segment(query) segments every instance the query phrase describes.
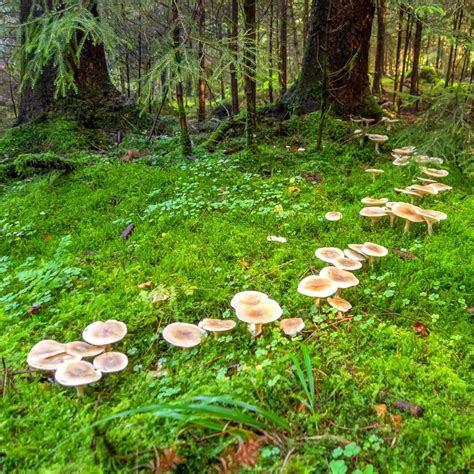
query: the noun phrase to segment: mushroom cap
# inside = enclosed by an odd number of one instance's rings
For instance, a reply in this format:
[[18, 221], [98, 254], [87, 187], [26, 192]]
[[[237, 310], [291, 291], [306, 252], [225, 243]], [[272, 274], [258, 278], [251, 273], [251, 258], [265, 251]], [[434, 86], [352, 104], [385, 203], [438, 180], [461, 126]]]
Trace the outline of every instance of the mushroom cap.
[[388, 141], [389, 137], [385, 135], [373, 134], [367, 134], [366, 136], [372, 141], [376, 143], [383, 143], [387, 141]]
[[186, 348], [197, 346], [201, 342], [202, 338], [206, 335], [206, 331], [193, 324], [178, 322], [167, 325], [163, 330], [162, 337], [169, 343], [174, 346]]
[[325, 218], [330, 221], [339, 221], [341, 218], [342, 220], [342, 213], [341, 213], [337, 211], [330, 211], [325, 214]]
[[388, 250], [387, 248], [377, 244], [369, 242], [365, 242], [361, 250], [365, 255], [373, 257], [382, 257], [387, 255], [388, 254]]
[[128, 357], [124, 354], [120, 352], [106, 352], [95, 357], [93, 361], [93, 365], [95, 369], [103, 373], [113, 373], [118, 372], [123, 370], [127, 367], [128, 363]]
[[371, 206], [373, 207], [366, 207], [360, 210], [359, 214], [364, 217], [382, 217], [387, 215], [384, 208]]
[[320, 272], [320, 276], [329, 279], [339, 288], [347, 288], [355, 286], [359, 284], [359, 280], [351, 273], [345, 270], [334, 267], [324, 267]]
[[449, 175], [449, 172], [446, 170], [439, 170], [434, 168], [420, 167], [420, 170], [426, 175], [432, 177], [440, 178], [445, 177]]
[[255, 306], [241, 305], [236, 308], [236, 315], [239, 320], [251, 324], [265, 324], [270, 323], [278, 319], [282, 316], [283, 311], [279, 304], [274, 299], [268, 299]]
[[28, 354], [28, 359], [43, 359], [60, 354], [66, 352], [66, 345], [58, 342], [54, 340], [46, 339], [39, 342], [33, 346]]
[[443, 183], [435, 182], [433, 182], [427, 185], [427, 186], [432, 188], [439, 192], [452, 190], [452, 187]]
[[99, 346], [112, 344], [118, 342], [124, 338], [127, 333], [127, 327], [125, 323], [115, 320], [108, 320], [104, 322], [98, 321], [92, 323], [84, 329], [82, 336], [85, 341], [93, 345]]
[[283, 332], [287, 335], [293, 336], [297, 334], [303, 330], [305, 326], [304, 322], [302, 318], [291, 318], [287, 319], [282, 319], [279, 324]]
[[297, 291], [301, 294], [311, 297], [316, 298], [325, 298], [332, 295], [337, 291], [338, 287], [330, 279], [325, 277], [321, 275], [311, 275], [301, 280], [298, 286]]
[[421, 210], [420, 215], [425, 221], [430, 222], [438, 222], [442, 220], [447, 219], [447, 214], [443, 212], [434, 210]]
[[428, 178], [417, 177], [416, 179], [424, 183], [437, 183], [437, 181], [432, 179]]
[[364, 256], [358, 252], [355, 251], [350, 249], [345, 249], [344, 252], [345, 256], [347, 257], [361, 262], [366, 260]]
[[373, 118], [366, 118], [362, 117], [361, 120], [365, 123], [370, 124], [368, 123], [372, 123], [376, 120]]
[[345, 255], [341, 249], [333, 247], [325, 247], [321, 248], [318, 248], [315, 252], [315, 256], [319, 259], [330, 264], [334, 259], [342, 257]]
[[416, 151], [416, 147], [412, 146], [404, 146], [406, 147], [396, 148], [398, 149], [393, 149], [392, 152], [399, 155], [410, 155]]
[[105, 349], [105, 346], [95, 346], [82, 341], [75, 341], [66, 344], [66, 353], [80, 357], [92, 357], [102, 353]]
[[248, 305], [252, 306], [260, 304], [263, 301], [269, 299], [268, 295], [262, 292], [256, 291], [243, 291], [234, 295], [230, 303], [231, 307], [235, 309], [241, 305]]
[[434, 195], [438, 194], [438, 191], [433, 188], [428, 186], [429, 185], [413, 185], [406, 188], [409, 190], [413, 191], [413, 190], [418, 193], [424, 195], [431, 194], [429, 195]]
[[369, 168], [365, 170], [365, 172], [375, 174], [380, 174], [384, 173], [384, 170], [373, 168]]
[[400, 203], [395, 203], [391, 210], [391, 212], [397, 216], [408, 220], [412, 222], [424, 222], [423, 218], [420, 216], [421, 208], [407, 203], [403, 203], [399, 202]]
[[332, 263], [334, 266], [340, 269], [349, 271], [353, 271], [361, 268], [362, 266], [361, 262], [359, 260], [347, 257], [340, 257], [342, 258], [335, 259]]
[[55, 380], [60, 384], [64, 386], [80, 386], [89, 384], [100, 380], [102, 376], [102, 372], [96, 369], [90, 362], [79, 360], [77, 361], [71, 361], [63, 363], [56, 371], [55, 376]]
[[369, 206], [378, 206], [384, 204], [388, 202], [388, 198], [382, 198], [378, 199], [374, 198], [366, 197], [362, 199], [361, 198], [361, 203], [365, 204]]
[[361, 250], [363, 246], [363, 244], [348, 244], [349, 249], [350, 249], [356, 252], [361, 253]]
[[334, 308], [335, 308], [339, 311], [345, 312], [349, 311], [352, 307], [352, 305], [346, 300], [342, 298], [338, 297], [332, 297], [327, 299], [328, 303]]
[[206, 318], [198, 323], [198, 326], [206, 331], [213, 332], [223, 332], [231, 330], [235, 328], [236, 324], [235, 320], [230, 320], [212, 319]]
[[393, 165], [400, 166], [407, 166], [410, 162], [410, 156], [397, 156], [392, 162]]
[[422, 195], [414, 190], [397, 188], [393, 188], [396, 192], [405, 194], [414, 196], [421, 197]]
[[45, 358], [40, 358], [34, 357], [32, 358], [28, 357], [27, 360], [28, 365], [36, 369], [50, 371], [55, 371], [66, 362], [77, 361], [81, 360], [81, 357], [73, 355], [64, 352], [59, 354]]

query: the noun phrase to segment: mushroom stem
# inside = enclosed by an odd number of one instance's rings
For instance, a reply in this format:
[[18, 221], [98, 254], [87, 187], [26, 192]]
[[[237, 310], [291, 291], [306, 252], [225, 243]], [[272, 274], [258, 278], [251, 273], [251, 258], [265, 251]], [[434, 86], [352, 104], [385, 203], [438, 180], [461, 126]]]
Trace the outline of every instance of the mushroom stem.
[[393, 228], [396, 220], [396, 216], [395, 214], [391, 214], [390, 217], [390, 227]]
[[375, 152], [378, 154], [380, 154], [379, 147], [379, 143], [376, 142], [375, 145]]
[[426, 221], [428, 233], [428, 235], [432, 235], [432, 231], [433, 223], [429, 221]]
[[341, 288], [338, 288], [335, 294], [338, 298], [339, 296], [340, 298]]
[[404, 229], [404, 233], [409, 233], [411, 225], [411, 221], [410, 221], [407, 219], [405, 223]]
[[369, 256], [368, 258], [369, 262], [369, 266], [371, 267], [375, 266], [374, 265], [375, 258], [373, 256]]
[[261, 335], [262, 333], [263, 324], [250, 324], [249, 326], [249, 330], [253, 337], [257, 337]]
[[320, 298], [316, 298], [315, 301], [315, 305], [319, 310], [320, 308]]
[[374, 183], [376, 178], [375, 177], [375, 173], [372, 173], [372, 180]]
[[105, 346], [104, 352], [108, 352], [112, 351], [112, 344], [109, 344]]
[[78, 385], [80, 386], [76, 386], [76, 390], [77, 394], [78, 397], [82, 397], [84, 394], [85, 385]]
[[364, 142], [364, 136], [362, 133], [362, 135], [359, 142], [361, 147], [363, 146]]

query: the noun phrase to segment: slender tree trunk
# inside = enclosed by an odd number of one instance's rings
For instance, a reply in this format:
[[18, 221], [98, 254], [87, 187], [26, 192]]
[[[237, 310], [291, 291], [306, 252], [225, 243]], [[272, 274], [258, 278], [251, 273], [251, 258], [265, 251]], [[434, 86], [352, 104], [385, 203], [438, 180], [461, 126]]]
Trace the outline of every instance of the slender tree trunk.
[[206, 91], [205, 68], [206, 67], [204, 49], [204, 44], [202, 40], [205, 32], [205, 9], [204, 0], [198, 0], [197, 4], [198, 14], [199, 33], [200, 37], [198, 41], [198, 47], [199, 65], [200, 73], [198, 81], [198, 122], [203, 122], [206, 118]]
[[131, 96], [131, 85], [130, 68], [129, 55], [128, 50], [125, 54], [125, 61], [126, 73], [127, 93], [127, 97], [130, 98]]
[[373, 94], [379, 94], [383, 92], [382, 83], [382, 78], [384, 74], [385, 43], [385, 28], [386, 6], [386, 0], [377, 0], [377, 43], [376, 50], [375, 71], [373, 85]]
[[287, 73], [288, 51], [288, 45], [287, 41], [288, 37], [288, 0], [280, 0], [279, 3], [280, 35], [279, 48], [279, 77], [280, 95], [283, 96], [287, 89]]
[[303, 3], [303, 45], [305, 49], [306, 47], [307, 39], [309, 28], [309, 0], [304, 0]]
[[441, 34], [439, 37], [438, 35], [437, 52], [435, 66], [436, 71], [439, 71], [441, 58], [442, 45], [441, 38]]
[[299, 69], [300, 67], [300, 51], [298, 39], [298, 35], [296, 18], [294, 4], [294, 0], [288, 0], [288, 6], [290, 13], [292, 25], [293, 50], [294, 56], [292, 63], [294, 68]]
[[[450, 84], [451, 80], [451, 74], [453, 63], [454, 45], [455, 44], [451, 43], [446, 73], [445, 83], [445, 87], [446, 87]], [[460, 1], [456, 4], [459, 10], [457, 10], [453, 20], [453, 34], [457, 35], [456, 34], [457, 25], [458, 21], [458, 16], [460, 15], [460, 11], [459, 7], [460, 5]]]
[[396, 49], [395, 68], [395, 72], [393, 94], [393, 101], [392, 99], [393, 106], [395, 109], [398, 86], [399, 75], [400, 57], [402, 43], [403, 33], [403, 28], [404, 6], [400, 4], [399, 9], [398, 21], [397, 32], [397, 44]]
[[415, 23], [415, 31], [413, 53], [412, 74], [411, 78], [410, 93], [412, 95], [418, 95], [419, 69], [419, 64], [421, 51], [422, 35], [423, 24], [420, 19], [416, 16]]
[[455, 41], [453, 57], [452, 66], [451, 81], [451, 85], [453, 85], [454, 84], [456, 68], [456, 64], [458, 48], [459, 38], [459, 32], [460, 32], [463, 19], [463, 17], [464, 9], [463, 11], [464, 2], [461, 0], [460, 5], [459, 15], [458, 16], [458, 20], [455, 31]]
[[268, 78], [269, 82], [268, 90], [269, 100], [272, 104], [274, 100], [273, 89], [273, 32], [274, 10], [274, 5], [272, 0], [270, 3], [269, 21], [268, 34], [268, 44], [269, 66]]
[[247, 146], [252, 149], [254, 143], [256, 128], [256, 0], [244, 0], [243, 4], [245, 37], [244, 42], [244, 75], [246, 102], [247, 111], [246, 124]]
[[[139, 98], [141, 97], [142, 67], [142, 17], [139, 13], [138, 20], [138, 28], [139, 28], [137, 41], [138, 45], [137, 47], [138, 51], [138, 57], [137, 66], [138, 72], [137, 97]], [[141, 2], [139, 2], [138, 7], [140, 10], [141, 6]]]
[[[307, 43], [304, 55], [301, 74], [296, 89], [289, 92], [288, 100], [293, 101], [297, 111], [304, 113], [317, 109], [321, 104], [321, 100], [326, 93], [328, 104], [337, 115], [361, 114], [372, 115], [376, 112], [369, 103], [370, 90], [368, 75], [368, 55], [374, 8], [372, 0], [360, 0], [356, 2], [347, 2], [347, 0], [313, 0], [310, 24]], [[331, 15], [327, 16], [330, 9]]]
[[232, 111], [232, 115], [237, 115], [240, 109], [239, 104], [238, 77], [237, 79], [238, 43], [238, 27], [239, 11], [238, 0], [231, 0], [231, 25], [230, 46], [233, 59], [230, 64], [231, 89]]
[[[404, 82], [406, 69], [407, 66], [408, 54], [410, 47], [411, 36], [413, 23], [412, 20], [412, 13], [409, 11], [407, 11], [407, 19], [404, 48], [401, 74], [399, 88], [399, 92], [403, 91]], [[397, 107], [399, 110], [402, 102], [399, 96]]]

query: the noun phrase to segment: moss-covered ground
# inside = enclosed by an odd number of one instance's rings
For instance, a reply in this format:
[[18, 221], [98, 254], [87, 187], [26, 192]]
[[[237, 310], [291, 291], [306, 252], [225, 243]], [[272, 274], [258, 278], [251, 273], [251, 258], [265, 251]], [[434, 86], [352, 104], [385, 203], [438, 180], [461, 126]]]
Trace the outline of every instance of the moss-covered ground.
[[[90, 164], [52, 181], [45, 176], [4, 182], [1, 189], [0, 258], [0, 351], [4, 365], [0, 404], [0, 468], [7, 472], [84, 473], [159, 471], [157, 458], [164, 465], [166, 447], [181, 458], [176, 472], [242, 472], [425, 473], [468, 472], [472, 447], [469, 345], [471, 341], [468, 308], [472, 306], [473, 202], [468, 183], [453, 159], [460, 150], [445, 150], [450, 175], [443, 180], [454, 190], [424, 199], [423, 206], [449, 214], [429, 237], [423, 224], [416, 224], [410, 234], [403, 234], [401, 221], [393, 229], [383, 220], [373, 226], [358, 214], [365, 196], [404, 200], [392, 188], [408, 186], [419, 173], [416, 165], [402, 168], [391, 165], [388, 151], [395, 146], [414, 145], [431, 156], [440, 152], [426, 136], [401, 126], [379, 156], [370, 145], [349, 141], [351, 126], [332, 120], [321, 153], [312, 149], [314, 126], [310, 118], [291, 120], [284, 130], [263, 129], [256, 153], [223, 154], [237, 139], [211, 154], [197, 148], [194, 161], [180, 159], [177, 138], [163, 138], [146, 145], [146, 139], [131, 136], [121, 147], [90, 158]], [[82, 330], [92, 321], [112, 318], [125, 321], [129, 335], [116, 347], [129, 355], [128, 370], [102, 379], [78, 399], [74, 391], [54, 384], [47, 373], [27, 371], [26, 356], [31, 346], [44, 337], [66, 342], [80, 339]], [[160, 336], [165, 325], [176, 320], [196, 323], [203, 318], [235, 318], [228, 305], [234, 293], [247, 289], [263, 290], [282, 305], [285, 317], [302, 317], [307, 324], [303, 334], [291, 340], [283, 336], [275, 323], [266, 327], [261, 338], [252, 339], [243, 322], [233, 332], [219, 338], [209, 337], [195, 349], [183, 350], [168, 345]], [[346, 247], [366, 240], [387, 246], [389, 255], [356, 272], [361, 284], [342, 293], [354, 306], [349, 315], [338, 317], [325, 306], [317, 312], [311, 299], [296, 293], [298, 281], [325, 266], [313, 256], [318, 246]], [[188, 403], [191, 396], [226, 396], [272, 411], [290, 424], [287, 430], [266, 415], [253, 415], [263, 426], [227, 422], [220, 411], [214, 417], [183, 408], [184, 417], [132, 412], [143, 406]], [[306, 395], [292, 358], [302, 359], [302, 343], [309, 349], [315, 397]], [[149, 150], [147, 156], [126, 163], [118, 159], [129, 146]], [[423, 408], [422, 416], [395, 407], [400, 400]], [[332, 209], [344, 213], [341, 222], [327, 222], [323, 215]], [[373, 182], [364, 169], [373, 165], [386, 171]], [[120, 234], [130, 222], [137, 226], [128, 240], [120, 239]], [[246, 441], [247, 464], [236, 454], [239, 443]], [[221, 428], [198, 427], [203, 420], [221, 422]], [[266, 241], [269, 235], [286, 237], [286, 244]], [[249, 455], [251, 438], [262, 445]], [[131, 415], [101, 421], [130, 409]], [[303, 404], [310, 398], [315, 402], [312, 411]], [[240, 407], [240, 416], [251, 413]]]

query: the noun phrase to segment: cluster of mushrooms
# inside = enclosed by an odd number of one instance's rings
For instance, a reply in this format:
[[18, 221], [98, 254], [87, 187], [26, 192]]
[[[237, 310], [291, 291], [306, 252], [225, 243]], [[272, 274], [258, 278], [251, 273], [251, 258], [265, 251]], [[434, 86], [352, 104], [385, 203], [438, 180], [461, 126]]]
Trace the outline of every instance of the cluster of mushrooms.
[[[363, 126], [363, 128], [359, 128], [354, 131], [354, 137], [359, 139], [361, 147], [363, 144], [366, 137], [368, 139], [375, 144], [375, 151], [377, 154], [380, 153], [380, 145], [388, 141], [389, 137], [386, 135], [376, 134], [372, 133], [368, 133], [370, 127], [376, 120], [372, 118], [356, 117], [350, 117], [351, 121], [355, 124], [359, 126]], [[392, 118], [384, 116], [381, 121], [389, 132], [393, 126], [401, 120], [396, 118]]]
[[[109, 374], [124, 370], [128, 364], [128, 357], [121, 352], [111, 351], [111, 346], [124, 338], [127, 333], [127, 326], [122, 322], [114, 320], [108, 320], [104, 322], [98, 321], [86, 327], [82, 335], [84, 341], [75, 341], [67, 343], [61, 343], [54, 340], [46, 339], [39, 342], [33, 346], [28, 355], [27, 362], [33, 368], [50, 372], [54, 372], [54, 377], [57, 383], [61, 385], [76, 388], [78, 396], [83, 396], [85, 386], [101, 379], [103, 374]], [[89, 358], [93, 358], [92, 362], [84, 360]]]
[[[416, 148], [412, 146], [408, 146], [392, 150], [393, 164], [399, 166], [404, 166], [410, 163], [416, 163], [420, 164], [420, 170], [426, 177], [416, 177], [418, 183], [404, 188], [394, 188], [396, 192], [410, 196], [411, 204], [403, 202], [392, 202], [387, 198], [381, 198], [379, 199], [367, 197], [362, 199], [361, 202], [366, 205], [360, 212], [361, 216], [369, 218], [373, 224], [380, 218], [388, 216], [390, 219], [390, 226], [393, 227], [397, 217], [405, 220], [404, 232], [409, 232], [412, 223], [426, 223], [428, 234], [432, 235], [432, 228], [434, 223], [438, 223], [447, 218], [447, 214], [438, 210], [424, 209], [415, 205], [415, 201], [423, 199], [426, 196], [435, 196], [442, 192], [451, 190], [453, 188], [432, 178], [442, 178], [448, 176], [449, 172], [447, 170], [430, 168], [421, 165], [430, 163], [443, 164], [443, 159], [436, 157], [431, 157], [424, 155], [415, 155]], [[375, 172], [375, 169], [370, 169], [366, 172]]]

